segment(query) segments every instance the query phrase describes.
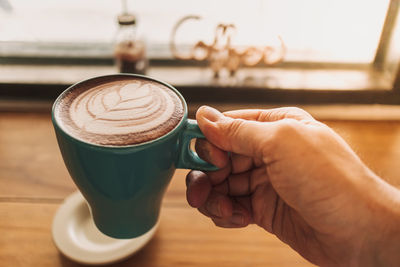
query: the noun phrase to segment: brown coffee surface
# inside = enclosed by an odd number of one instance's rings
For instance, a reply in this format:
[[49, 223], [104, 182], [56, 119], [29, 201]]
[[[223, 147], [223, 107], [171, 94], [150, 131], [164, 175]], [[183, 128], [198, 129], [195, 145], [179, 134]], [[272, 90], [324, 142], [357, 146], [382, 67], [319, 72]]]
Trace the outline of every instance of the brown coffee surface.
[[144, 143], [158, 138], [173, 130], [183, 118], [184, 112], [184, 106], [181, 99], [173, 90], [162, 84], [148, 79], [121, 75], [101, 77], [83, 82], [70, 89], [60, 97], [55, 106], [54, 113], [55, 118], [62, 129], [75, 138], [89, 143], [108, 146], [124, 146]]

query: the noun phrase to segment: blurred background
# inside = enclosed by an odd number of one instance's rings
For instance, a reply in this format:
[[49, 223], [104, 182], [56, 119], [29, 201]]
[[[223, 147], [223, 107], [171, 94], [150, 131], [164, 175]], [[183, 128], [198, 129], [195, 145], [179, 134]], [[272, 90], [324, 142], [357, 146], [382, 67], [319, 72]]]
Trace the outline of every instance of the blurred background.
[[[363, 1], [359, 0], [345, 1], [312, 0], [298, 1], [289, 0], [277, 1], [268, 0], [236, 1], [137, 1], [89, 0], [84, 2], [76, 0], [62, 1], [39, 0], [34, 2], [25, 0], [0, 0], [0, 85], [1, 107], [21, 106], [20, 101], [28, 99], [39, 101], [52, 100], [69, 85], [89, 77], [117, 72], [114, 51], [120, 28], [117, 17], [122, 14], [132, 14], [135, 19], [135, 38], [144, 42], [148, 66], [145, 73], [175, 85], [192, 104], [199, 103], [233, 103], [245, 105], [262, 104], [396, 104], [400, 103], [399, 86], [397, 79], [400, 51], [399, 0]], [[200, 41], [215, 52], [222, 60], [213, 61], [212, 57], [188, 58], [193, 47]], [[227, 57], [228, 48], [239, 54], [250, 47], [254, 53], [243, 55], [232, 76], [223, 60]], [[269, 58], [282, 54], [282, 59], [272, 65], [261, 60], [257, 63], [258, 52], [266, 47], [271, 48]], [[217, 37], [219, 24], [234, 25], [234, 32]], [[178, 57], [172, 53], [171, 46], [172, 38], [178, 52], [187, 58]], [[187, 16], [197, 16], [178, 25], [179, 20]], [[254, 59], [250, 64], [246, 64], [246, 56]], [[215, 75], [215, 68], [219, 68], [218, 79]], [[195, 50], [204, 54], [205, 50]]]

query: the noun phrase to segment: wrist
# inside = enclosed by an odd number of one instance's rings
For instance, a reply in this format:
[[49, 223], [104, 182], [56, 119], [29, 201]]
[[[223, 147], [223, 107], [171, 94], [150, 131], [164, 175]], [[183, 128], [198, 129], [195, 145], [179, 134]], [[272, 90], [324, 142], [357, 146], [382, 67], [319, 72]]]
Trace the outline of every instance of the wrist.
[[377, 177], [376, 176], [374, 186], [370, 191], [367, 207], [369, 214], [369, 219], [364, 237], [365, 242], [361, 251], [358, 266], [400, 266], [400, 191], [394, 187]]

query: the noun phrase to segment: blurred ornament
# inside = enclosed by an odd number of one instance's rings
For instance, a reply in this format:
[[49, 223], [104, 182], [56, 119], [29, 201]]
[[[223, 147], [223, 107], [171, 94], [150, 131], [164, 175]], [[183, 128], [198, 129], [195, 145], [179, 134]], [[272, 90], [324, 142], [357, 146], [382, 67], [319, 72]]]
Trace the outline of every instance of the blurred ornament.
[[280, 45], [278, 47], [267, 45], [262, 47], [250, 46], [241, 48], [232, 46], [232, 39], [236, 31], [236, 26], [233, 24], [225, 24], [221, 23], [216, 26], [213, 43], [208, 44], [200, 40], [192, 47], [190, 52], [187, 56], [179, 52], [178, 51], [175, 40], [177, 32], [184, 22], [194, 19], [198, 21], [201, 17], [194, 15], [190, 15], [184, 17], [177, 22], [174, 27], [171, 34], [170, 47], [173, 56], [178, 59], [185, 60], [208, 61], [212, 70], [213, 70], [215, 79], [219, 77], [219, 72], [223, 69], [228, 70], [230, 76], [234, 76], [241, 65], [248, 66], [254, 66], [263, 61], [266, 65], [272, 65], [282, 62], [286, 53], [286, 48], [282, 39], [279, 35], [278, 37]]
[[146, 49], [144, 40], [138, 37], [137, 32], [137, 21], [136, 16], [128, 11], [127, 2], [125, 0], [121, 2], [122, 4], [122, 8], [123, 12], [118, 17], [118, 23], [119, 27], [114, 41], [114, 56], [115, 62], [118, 68], [119, 72], [124, 73], [130, 73], [145, 74], [147, 69], [148, 63], [146, 55]]

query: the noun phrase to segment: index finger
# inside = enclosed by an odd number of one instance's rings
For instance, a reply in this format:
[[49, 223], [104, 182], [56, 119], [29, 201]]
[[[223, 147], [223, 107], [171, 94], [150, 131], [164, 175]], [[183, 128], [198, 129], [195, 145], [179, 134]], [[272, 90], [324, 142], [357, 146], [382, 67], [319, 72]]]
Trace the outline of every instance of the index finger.
[[228, 158], [228, 153], [220, 149], [205, 139], [201, 139], [197, 138], [195, 144], [195, 149], [199, 157], [206, 161], [207, 162], [212, 164], [218, 167], [218, 168], [222, 168], [226, 166], [228, 164], [229, 156]]
[[288, 118], [292, 119], [301, 120], [314, 120], [312, 116], [304, 110], [296, 107], [281, 107], [283, 108], [265, 109], [244, 109], [240, 110], [228, 111], [223, 113], [224, 115], [232, 118], [250, 120], [264, 122], [269, 122], [276, 121]]

